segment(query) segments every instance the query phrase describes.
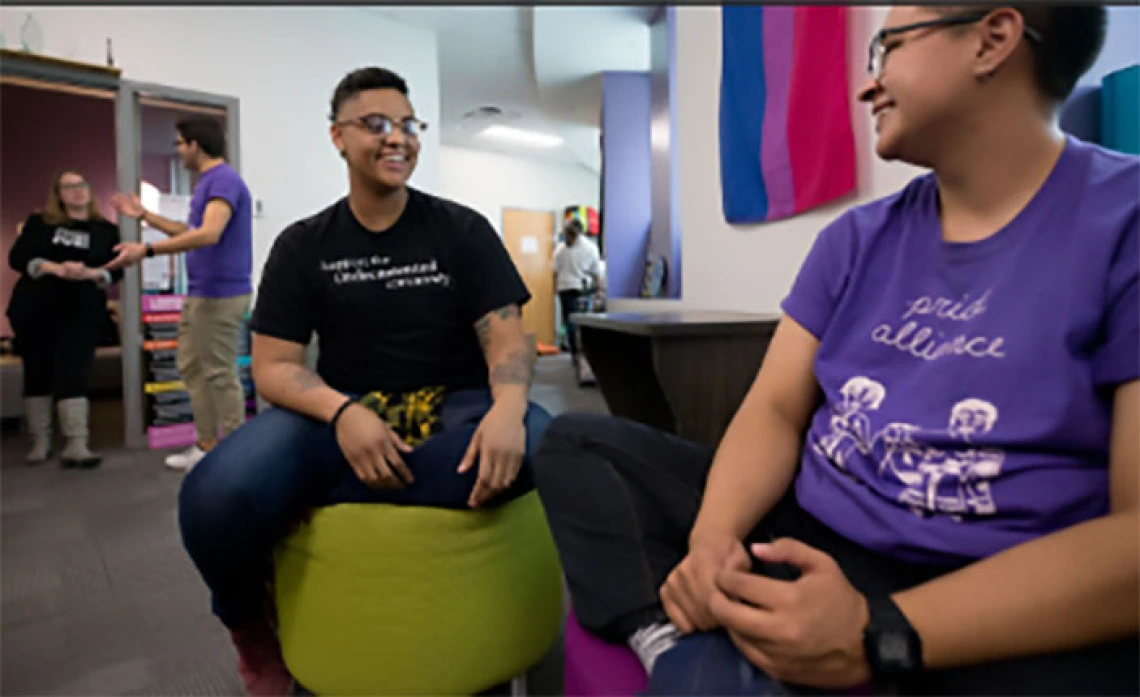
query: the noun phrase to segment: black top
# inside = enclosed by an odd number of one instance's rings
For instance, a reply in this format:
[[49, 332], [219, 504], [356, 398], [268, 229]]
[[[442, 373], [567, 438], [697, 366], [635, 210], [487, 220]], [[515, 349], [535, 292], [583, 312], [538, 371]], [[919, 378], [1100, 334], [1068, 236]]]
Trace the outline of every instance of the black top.
[[[121, 241], [117, 225], [104, 220], [71, 221], [61, 225], [48, 225], [40, 213], [33, 213], [26, 221], [9, 254], [9, 265], [21, 275], [12, 293], [7, 312], [16, 332], [20, 332], [20, 326], [47, 321], [55, 322], [64, 321], [102, 326], [107, 316], [105, 291], [93, 281], [72, 281], [45, 274], [33, 279], [28, 272], [28, 263], [37, 258], [58, 263], [73, 261], [82, 263], [89, 267], [101, 267], [116, 257], [113, 248]], [[122, 270], [111, 272], [112, 283], [122, 279]]]
[[275, 241], [262, 276], [250, 327], [257, 333], [305, 345], [315, 330], [319, 341], [318, 374], [333, 388], [344, 392], [399, 391], [435, 386], [456, 389], [488, 386], [488, 369], [472, 325], [487, 312], [511, 304], [524, 305], [531, 297], [495, 230], [482, 215], [459, 204], [410, 189], [407, 204], [396, 224], [381, 233], [364, 229], [343, 199], [316, 215], [287, 227]]

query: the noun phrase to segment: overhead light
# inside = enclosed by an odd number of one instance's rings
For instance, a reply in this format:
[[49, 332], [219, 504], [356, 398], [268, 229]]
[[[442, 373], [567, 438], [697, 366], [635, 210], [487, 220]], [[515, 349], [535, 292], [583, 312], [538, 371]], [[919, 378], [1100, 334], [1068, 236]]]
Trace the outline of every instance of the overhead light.
[[557, 136], [533, 132], [500, 125], [492, 125], [480, 132], [481, 136], [533, 147], [552, 148], [557, 147], [563, 144], [563, 139]]

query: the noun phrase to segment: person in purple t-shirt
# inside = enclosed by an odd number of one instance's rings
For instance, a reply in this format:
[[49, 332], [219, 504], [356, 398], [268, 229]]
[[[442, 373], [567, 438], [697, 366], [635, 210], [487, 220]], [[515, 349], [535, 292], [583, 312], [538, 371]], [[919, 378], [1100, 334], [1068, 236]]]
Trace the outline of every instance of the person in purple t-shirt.
[[847, 211], [821, 233], [797, 276], [758, 376], [715, 452], [641, 425], [601, 416], [569, 415], [553, 421], [534, 460], [534, 474], [562, 559], [576, 617], [587, 631], [634, 648], [649, 673], [648, 694], [790, 694], [812, 689], [959, 694], [1136, 694], [1140, 583], [1140, 437], [1140, 160], [1067, 137], [1057, 130], [1057, 110], [1101, 51], [1107, 12], [1098, 6], [1019, 5], [996, 7], [894, 7], [870, 45], [871, 78], [858, 95], [874, 114], [878, 156], [931, 168], [895, 195]]
[[237, 370], [239, 331], [250, 304], [252, 252], [252, 209], [250, 192], [241, 177], [225, 160], [226, 140], [222, 124], [210, 117], [195, 114], [177, 122], [176, 148], [184, 166], [199, 174], [186, 223], [175, 222], [143, 208], [139, 196], [120, 194], [113, 199], [120, 214], [138, 218], [171, 237], [154, 243], [124, 242], [117, 247], [119, 255], [108, 267], [117, 268], [137, 263], [147, 256], [186, 253], [188, 292], [181, 314], [177, 367], [189, 394], [198, 442], [185, 452], [168, 456], [165, 464], [172, 469], [189, 470], [216, 444], [220, 429], [223, 437], [236, 430], [245, 421], [245, 397]]

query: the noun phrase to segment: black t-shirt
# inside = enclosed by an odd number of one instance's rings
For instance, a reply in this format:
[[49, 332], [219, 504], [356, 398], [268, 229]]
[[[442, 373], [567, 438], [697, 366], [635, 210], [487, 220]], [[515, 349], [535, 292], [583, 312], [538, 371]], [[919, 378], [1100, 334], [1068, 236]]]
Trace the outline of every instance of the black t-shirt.
[[[40, 213], [35, 213], [27, 218], [9, 253], [9, 266], [21, 274], [9, 302], [7, 313], [13, 325], [30, 326], [45, 323], [74, 322], [94, 326], [102, 326], [107, 316], [105, 291], [92, 281], [72, 281], [45, 274], [36, 279], [28, 275], [28, 265], [32, 260], [39, 259], [57, 263], [78, 262], [92, 268], [102, 267], [116, 257], [113, 249], [120, 241], [119, 229], [115, 224], [99, 219], [69, 221], [58, 225], [48, 224]], [[112, 283], [122, 278], [122, 270], [111, 272]]]
[[455, 203], [411, 189], [405, 209], [393, 227], [380, 233], [368, 231], [357, 220], [344, 198], [313, 217], [291, 225], [276, 239], [264, 269], [251, 322], [253, 332], [306, 345], [315, 330], [319, 343], [318, 373], [332, 388], [346, 392], [401, 391], [436, 385], [454, 389], [488, 386], [488, 369], [472, 325], [489, 311], [512, 304], [524, 305], [531, 297], [495, 230], [481, 214]]

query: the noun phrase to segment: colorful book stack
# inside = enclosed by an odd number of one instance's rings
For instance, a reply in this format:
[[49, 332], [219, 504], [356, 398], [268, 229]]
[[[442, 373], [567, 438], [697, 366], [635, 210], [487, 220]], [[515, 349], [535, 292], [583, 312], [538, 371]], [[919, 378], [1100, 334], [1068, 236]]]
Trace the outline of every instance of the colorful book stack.
[[[197, 441], [188, 394], [177, 370], [178, 329], [184, 296], [145, 294], [141, 297], [144, 332], [144, 357], [147, 433], [149, 447], [154, 450], [187, 447]], [[256, 403], [250, 369], [250, 336], [247, 315], [240, 330], [238, 368], [246, 400], [247, 418], [256, 413]]]

